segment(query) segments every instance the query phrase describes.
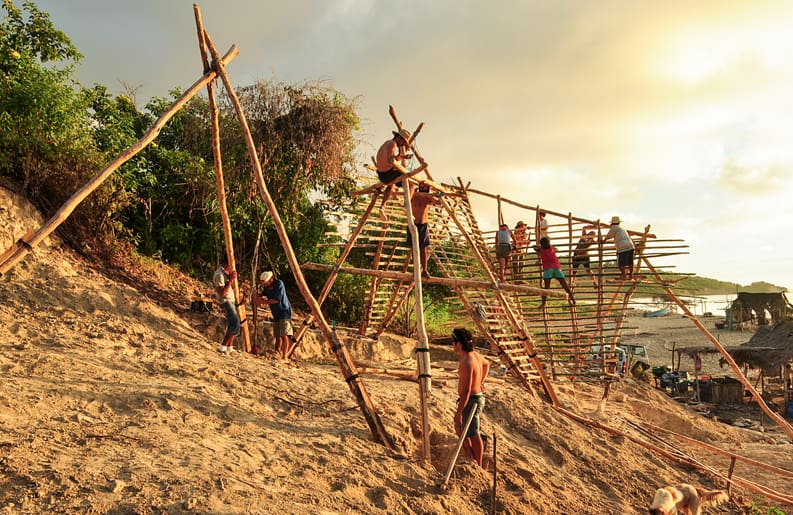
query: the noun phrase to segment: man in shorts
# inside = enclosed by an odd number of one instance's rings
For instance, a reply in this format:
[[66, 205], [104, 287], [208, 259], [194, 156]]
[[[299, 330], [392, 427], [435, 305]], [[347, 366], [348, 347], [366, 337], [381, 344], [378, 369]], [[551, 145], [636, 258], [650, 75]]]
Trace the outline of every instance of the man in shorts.
[[227, 328], [222, 342], [217, 350], [221, 353], [234, 352], [233, 342], [235, 337], [239, 335], [241, 331], [241, 325], [238, 313], [234, 288], [232, 283], [236, 280], [237, 276], [236, 272], [230, 264], [228, 259], [224, 259], [221, 265], [215, 272], [213, 276], [213, 284], [215, 288], [217, 299], [223, 310], [227, 320]]
[[287, 359], [291, 353], [290, 338], [293, 334], [292, 315], [291, 304], [286, 293], [283, 281], [275, 278], [273, 272], [269, 271], [261, 272], [260, 278], [262, 285], [262, 289], [256, 301], [256, 305], [269, 304], [270, 309], [273, 317], [273, 325], [276, 342], [276, 347], [281, 359]]
[[482, 466], [484, 447], [482, 437], [480, 433], [480, 414], [485, 405], [484, 389], [484, 383], [489, 371], [489, 363], [480, 355], [474, 351], [474, 344], [471, 333], [466, 328], [455, 328], [452, 334], [454, 351], [460, 358], [458, 370], [459, 379], [458, 388], [458, 402], [454, 420], [455, 431], [457, 435], [461, 436], [464, 425], [473, 409], [474, 415], [465, 435], [464, 446], [470, 456], [478, 465]]
[[[430, 244], [428, 224], [428, 218], [429, 210], [431, 205], [439, 205], [441, 202], [439, 196], [431, 194], [429, 185], [425, 183], [421, 183], [416, 192], [411, 186], [411, 205], [413, 218], [418, 234], [421, 268], [421, 274], [423, 278], [429, 278], [427, 248]], [[408, 229], [407, 238], [407, 243], [412, 246], [410, 233]]]
[[635, 247], [631, 238], [627, 231], [620, 226], [621, 221], [619, 216], [612, 216], [610, 228], [602, 242], [614, 239], [617, 256], [618, 265], [621, 275], [620, 279], [624, 281], [633, 279], [633, 262]]
[[[386, 184], [390, 183], [402, 176], [409, 173], [405, 166], [406, 161], [413, 157], [406, 153], [410, 146], [411, 132], [405, 129], [400, 129], [399, 132], [393, 131], [393, 138], [383, 143], [378, 150], [375, 159], [375, 164], [378, 177], [381, 183]], [[388, 220], [387, 216], [385, 212], [385, 207], [392, 193], [394, 184], [389, 184], [385, 190], [380, 208], [380, 212], [382, 220]], [[396, 183], [397, 187], [401, 187], [401, 181]]]

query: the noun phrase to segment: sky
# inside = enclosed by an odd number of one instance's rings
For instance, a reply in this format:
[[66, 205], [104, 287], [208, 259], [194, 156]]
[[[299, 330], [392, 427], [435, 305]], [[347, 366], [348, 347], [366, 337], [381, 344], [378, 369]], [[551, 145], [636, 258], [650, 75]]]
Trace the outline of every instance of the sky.
[[[207, 0], [199, 3], [205, 27], [222, 54], [234, 43], [241, 53], [226, 69], [238, 87], [266, 79], [290, 83], [322, 80], [359, 104], [362, 165], [395, 128], [387, 110], [392, 104], [408, 129], [426, 123], [417, 143], [438, 182], [471, 182], [471, 186], [524, 204], [605, 221], [618, 214], [627, 229], [642, 230], [648, 223], [660, 238], [685, 240], [690, 254], [674, 258], [674, 270], [744, 284], [762, 280], [793, 289], [793, 231], [793, 55], [793, 2], [765, 0], [597, 0], [501, 0], [497, 2], [446, 0], [388, 2], [373, 0]], [[133, 86], [138, 104], [194, 83], [202, 73], [191, 0], [40, 0], [36, 2], [84, 55], [76, 74], [83, 85], [104, 84], [117, 94]], [[493, 201], [473, 204], [483, 230], [496, 227], [497, 211]], [[527, 218], [525, 213], [506, 210], [505, 219]]]

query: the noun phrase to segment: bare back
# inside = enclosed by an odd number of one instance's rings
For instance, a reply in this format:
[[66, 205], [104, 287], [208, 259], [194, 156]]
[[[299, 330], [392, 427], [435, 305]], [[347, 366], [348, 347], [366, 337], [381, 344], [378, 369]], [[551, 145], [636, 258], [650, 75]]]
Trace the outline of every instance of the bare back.
[[377, 153], [376, 158], [376, 165], [377, 171], [384, 172], [393, 169], [393, 164], [399, 154], [399, 148], [395, 140], [391, 139], [382, 144]]
[[481, 356], [477, 352], [473, 351], [461, 358], [458, 370], [459, 379], [458, 388], [458, 394], [461, 399], [467, 399], [472, 395], [482, 393], [484, 390], [483, 383], [487, 373], [489, 366]]
[[429, 209], [431, 205], [439, 203], [439, 199], [430, 193], [418, 191], [415, 191], [411, 199], [411, 204], [414, 223], [421, 224], [427, 223]]

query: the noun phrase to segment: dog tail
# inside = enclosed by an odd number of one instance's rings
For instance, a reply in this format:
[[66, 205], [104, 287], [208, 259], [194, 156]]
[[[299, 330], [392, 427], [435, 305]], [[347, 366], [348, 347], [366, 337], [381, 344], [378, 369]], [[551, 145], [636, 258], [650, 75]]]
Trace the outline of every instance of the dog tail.
[[729, 496], [726, 491], [718, 490], [705, 490], [701, 488], [695, 488], [702, 504], [718, 504], [729, 500]]

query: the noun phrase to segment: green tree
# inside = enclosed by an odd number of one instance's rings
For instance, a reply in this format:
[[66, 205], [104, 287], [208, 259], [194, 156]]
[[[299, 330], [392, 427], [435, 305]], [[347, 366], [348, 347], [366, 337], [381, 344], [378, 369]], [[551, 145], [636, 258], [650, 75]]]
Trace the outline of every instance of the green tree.
[[[24, 2], [21, 9], [9, 0], [3, 0], [4, 17], [0, 23], [0, 102], [0, 174], [17, 187], [46, 215], [50, 215], [93, 175], [100, 158], [90, 135], [86, 98], [72, 78], [73, 68], [81, 56], [65, 34], [54, 27], [47, 13], [41, 11], [31, 2]], [[78, 248], [87, 241], [84, 235], [101, 234], [107, 224], [108, 204], [112, 202], [112, 185], [108, 185], [84, 202], [58, 231]]]

